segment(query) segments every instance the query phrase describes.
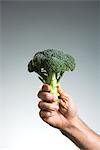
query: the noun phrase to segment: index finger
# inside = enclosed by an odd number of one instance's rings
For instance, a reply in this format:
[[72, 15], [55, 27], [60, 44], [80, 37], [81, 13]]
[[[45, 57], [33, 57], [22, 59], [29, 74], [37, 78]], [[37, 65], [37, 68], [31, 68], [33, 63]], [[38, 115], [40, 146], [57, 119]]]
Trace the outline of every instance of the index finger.
[[43, 92], [50, 92], [50, 86], [47, 84], [43, 84], [42, 89]]

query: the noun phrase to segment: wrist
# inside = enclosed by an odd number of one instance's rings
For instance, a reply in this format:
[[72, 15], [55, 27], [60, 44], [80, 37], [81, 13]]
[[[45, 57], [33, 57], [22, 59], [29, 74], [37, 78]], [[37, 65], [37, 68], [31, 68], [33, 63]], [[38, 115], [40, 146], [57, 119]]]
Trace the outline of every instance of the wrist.
[[84, 150], [100, 150], [100, 136], [98, 135], [92, 130], [77, 116], [75, 118], [70, 121], [69, 125], [59, 131], [63, 132], [61, 133], [70, 139], [73, 143], [81, 149]]
[[71, 134], [71, 131], [72, 133], [74, 129], [79, 128], [79, 124], [80, 120], [78, 116], [76, 115], [75, 117], [69, 120], [67, 125], [61, 129], [60, 130], [62, 133], [63, 134], [67, 136], [67, 134]]

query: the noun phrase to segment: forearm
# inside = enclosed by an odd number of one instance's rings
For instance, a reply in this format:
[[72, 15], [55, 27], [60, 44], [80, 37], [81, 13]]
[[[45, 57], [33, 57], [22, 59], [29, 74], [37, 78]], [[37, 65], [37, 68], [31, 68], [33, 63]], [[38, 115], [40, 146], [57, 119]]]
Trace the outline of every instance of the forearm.
[[70, 123], [69, 127], [65, 128], [66, 129], [61, 130], [62, 134], [64, 134], [66, 136], [73, 142], [82, 150], [100, 150], [100, 136], [98, 135], [93, 131], [89, 128], [87, 126], [80, 118], [77, 117]]

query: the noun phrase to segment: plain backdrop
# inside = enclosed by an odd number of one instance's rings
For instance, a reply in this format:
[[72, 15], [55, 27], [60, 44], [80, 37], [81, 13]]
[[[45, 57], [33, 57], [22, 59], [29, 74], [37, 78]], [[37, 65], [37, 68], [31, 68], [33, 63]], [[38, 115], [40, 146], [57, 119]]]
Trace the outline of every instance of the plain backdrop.
[[69, 92], [72, 96], [76, 104], [78, 111], [79, 116], [88, 124], [88, 126], [98, 133], [99, 133], [100, 129], [100, 91], [99, 93], [100, 85], [100, 25], [100, 1], [80, 2], [7, 2], [5, 1], [0, 4], [2, 7], [1, 17], [2, 37], [2, 48], [0, 52], [0, 87], [1, 93], [0, 112], [0, 137], [1, 135], [0, 144], [0, 150], [31, 150], [36, 149], [47, 150], [53, 149], [62, 150], [77, 150], [78, 148], [69, 140], [61, 134], [59, 130], [53, 128], [48, 125], [41, 120], [38, 114], [39, 110], [37, 105], [39, 101], [37, 94], [42, 84], [35, 73], [29, 73], [27, 70], [27, 65], [30, 60], [34, 54], [38, 51], [50, 48], [60, 49], [74, 56], [76, 61], [76, 68], [74, 72], [66, 72], [61, 80], [61, 84], [64, 90]]

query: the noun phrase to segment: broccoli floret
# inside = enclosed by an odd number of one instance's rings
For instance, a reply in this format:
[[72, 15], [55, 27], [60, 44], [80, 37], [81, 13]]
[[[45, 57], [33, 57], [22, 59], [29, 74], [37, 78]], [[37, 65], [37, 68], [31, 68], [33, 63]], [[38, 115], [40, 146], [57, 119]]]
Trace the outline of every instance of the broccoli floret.
[[60, 80], [65, 71], [73, 71], [75, 68], [75, 62], [74, 58], [70, 55], [69, 54], [65, 54], [63, 51], [52, 49], [48, 49], [43, 51], [38, 52], [34, 55], [32, 60], [28, 63], [28, 71], [31, 72], [35, 71], [38, 75], [39, 73], [39, 79], [44, 83], [45, 83], [49, 84], [51, 88], [50, 87], [51, 91], [50, 91], [53, 95], [57, 96], [57, 98], [56, 102], [59, 102], [58, 96], [59, 96], [57, 89], [57, 87], [60, 83]]

